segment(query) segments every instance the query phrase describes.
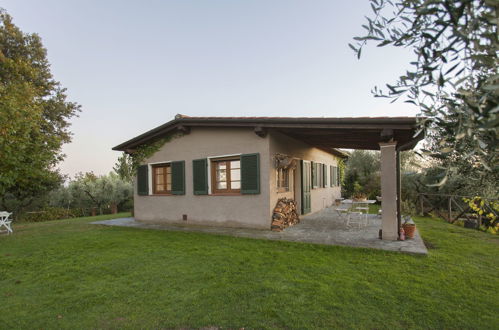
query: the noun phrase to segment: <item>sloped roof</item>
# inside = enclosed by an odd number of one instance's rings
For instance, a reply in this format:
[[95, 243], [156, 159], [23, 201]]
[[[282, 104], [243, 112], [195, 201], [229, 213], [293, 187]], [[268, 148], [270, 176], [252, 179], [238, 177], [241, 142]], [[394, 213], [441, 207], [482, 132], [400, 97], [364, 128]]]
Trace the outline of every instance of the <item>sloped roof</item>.
[[405, 150], [412, 149], [424, 136], [422, 132], [416, 135], [418, 118], [414, 117], [194, 117], [178, 114], [174, 119], [133, 138], [114, 147], [113, 150], [132, 152], [137, 147], [176, 131], [187, 131], [192, 127], [249, 127], [254, 129], [256, 134], [264, 134], [268, 130], [276, 130], [282, 133], [305, 142], [311, 145], [344, 157], [347, 155], [336, 148], [379, 150], [379, 142], [386, 142], [391, 139], [397, 141], [399, 150]]

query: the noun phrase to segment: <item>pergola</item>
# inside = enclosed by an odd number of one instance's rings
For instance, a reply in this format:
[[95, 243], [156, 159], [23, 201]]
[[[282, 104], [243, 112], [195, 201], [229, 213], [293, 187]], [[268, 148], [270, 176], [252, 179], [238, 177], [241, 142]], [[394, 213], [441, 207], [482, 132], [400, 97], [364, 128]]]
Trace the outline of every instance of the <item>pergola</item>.
[[177, 115], [174, 120], [153, 129], [113, 148], [115, 150], [133, 152], [135, 148], [144, 143], [149, 142], [176, 131], [188, 133], [191, 127], [251, 127], [258, 136], [265, 137], [269, 130], [277, 131], [313, 146], [334, 153], [337, 148], [376, 150], [381, 151], [382, 228], [383, 239], [394, 240], [398, 238], [401, 217], [400, 151], [411, 150], [424, 136], [423, 132], [417, 133], [417, 117], [353, 117], [331, 118], [315, 118], [305, 117], [301, 118], [281, 117], [190, 117], [182, 115]]

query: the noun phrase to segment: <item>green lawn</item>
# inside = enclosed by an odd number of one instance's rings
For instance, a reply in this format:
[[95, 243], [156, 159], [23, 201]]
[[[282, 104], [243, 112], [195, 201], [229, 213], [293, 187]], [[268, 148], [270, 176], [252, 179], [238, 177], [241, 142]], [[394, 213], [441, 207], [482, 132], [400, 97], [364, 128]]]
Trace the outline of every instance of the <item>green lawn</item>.
[[14, 235], [0, 237], [0, 328], [178, 328], [182, 327], [309, 328], [499, 328], [499, 298], [498, 294], [499, 240], [496, 236], [466, 229], [427, 218], [416, 219], [423, 237], [432, 247], [428, 256], [416, 256], [376, 250], [237, 238], [204, 234], [133, 229], [91, 225], [87, 223], [107, 216], [40, 223], [18, 224]]

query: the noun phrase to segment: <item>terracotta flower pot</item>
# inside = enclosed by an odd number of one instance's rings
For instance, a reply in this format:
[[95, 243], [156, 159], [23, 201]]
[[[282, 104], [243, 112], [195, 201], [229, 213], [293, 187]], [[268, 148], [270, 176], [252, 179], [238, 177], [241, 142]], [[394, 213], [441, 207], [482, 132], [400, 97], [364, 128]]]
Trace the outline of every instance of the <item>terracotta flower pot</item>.
[[408, 238], [414, 238], [416, 226], [415, 224], [403, 224], [402, 227], [404, 229], [405, 235]]

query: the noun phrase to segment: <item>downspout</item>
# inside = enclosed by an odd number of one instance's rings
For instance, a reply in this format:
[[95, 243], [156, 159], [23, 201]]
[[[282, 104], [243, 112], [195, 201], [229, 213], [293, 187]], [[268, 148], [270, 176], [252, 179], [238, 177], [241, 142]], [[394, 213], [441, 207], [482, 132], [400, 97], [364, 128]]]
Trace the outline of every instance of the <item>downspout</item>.
[[401, 180], [400, 159], [400, 151], [396, 151], [396, 187], [397, 191], [396, 195], [397, 195], [396, 205], [397, 211], [397, 216], [398, 234], [400, 237], [401, 221]]

